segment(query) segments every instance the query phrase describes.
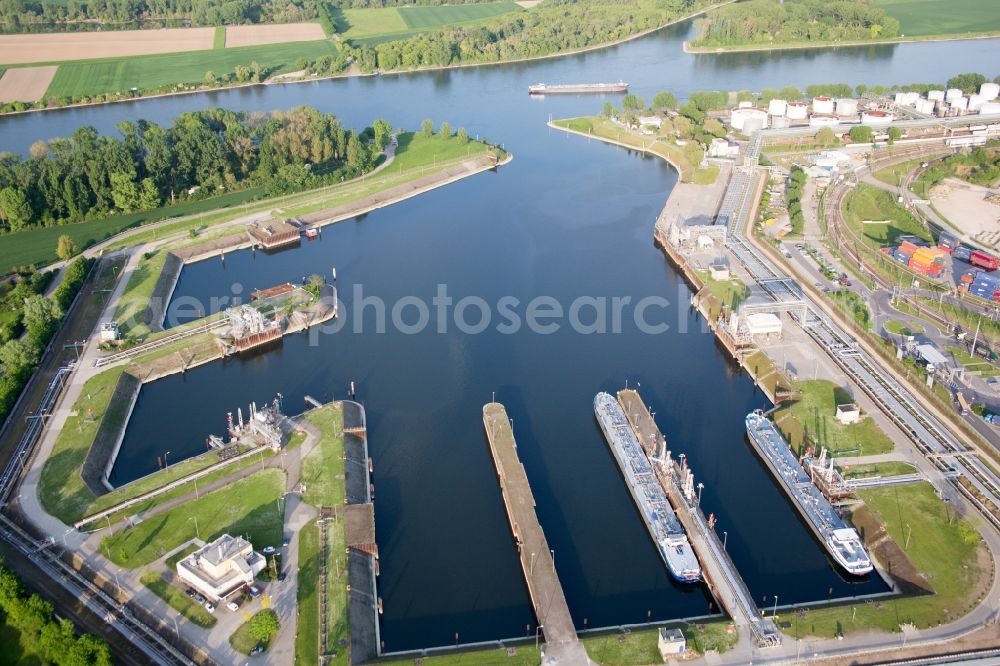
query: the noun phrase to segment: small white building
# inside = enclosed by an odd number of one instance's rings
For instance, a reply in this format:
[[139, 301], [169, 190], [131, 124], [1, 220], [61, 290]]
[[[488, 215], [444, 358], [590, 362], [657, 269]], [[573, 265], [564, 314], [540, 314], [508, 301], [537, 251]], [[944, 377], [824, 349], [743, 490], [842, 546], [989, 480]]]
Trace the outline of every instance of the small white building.
[[861, 414], [860, 409], [857, 404], [850, 403], [848, 404], [840, 404], [836, 406], [836, 417], [837, 421], [844, 425], [848, 425], [860, 422]]
[[724, 138], [717, 138], [713, 138], [706, 152], [706, 156], [710, 157], [725, 158], [736, 157], [739, 152], [739, 146], [735, 144], [731, 144]]
[[834, 110], [834, 102], [832, 98], [823, 96], [813, 97], [812, 108], [814, 114], [822, 114], [826, 115], [833, 114]]
[[709, 265], [710, 278], [714, 281], [725, 281], [730, 279], [731, 273], [728, 265], [722, 262], [715, 262]]
[[108, 342], [115, 341], [120, 339], [120, 331], [118, 326], [115, 322], [112, 321], [108, 322], [101, 323], [99, 334], [99, 340], [102, 342]]
[[266, 561], [264, 556], [254, 551], [252, 544], [242, 538], [225, 534], [179, 561], [176, 566], [178, 577], [212, 601], [217, 602], [245, 585], [252, 584], [256, 575], [266, 567]]
[[666, 661], [671, 658], [684, 654], [686, 650], [686, 642], [682, 630], [674, 628], [670, 629], [661, 627], [658, 632], [658, 648], [662, 659]]
[[754, 130], [759, 129], [763, 129], [768, 127], [768, 115], [766, 110], [757, 108], [749, 107], [751, 108], [738, 108], [732, 110], [730, 123], [732, 127], [738, 131], [744, 131], [747, 127], [748, 123]]
[[652, 126], [659, 130], [662, 125], [662, 117], [656, 115], [651, 116], [641, 116], [637, 118], [640, 127]]
[[986, 101], [991, 101], [999, 96], [1000, 96], [1000, 84], [990, 82], [986, 82], [981, 85], [979, 93]]
[[808, 114], [808, 104], [800, 101], [788, 101], [786, 108], [786, 116], [791, 120], [803, 120], [807, 118]]
[[751, 336], [757, 336], [780, 337], [782, 330], [782, 323], [780, 317], [773, 313], [763, 312], [749, 314], [745, 319], [747, 329]]

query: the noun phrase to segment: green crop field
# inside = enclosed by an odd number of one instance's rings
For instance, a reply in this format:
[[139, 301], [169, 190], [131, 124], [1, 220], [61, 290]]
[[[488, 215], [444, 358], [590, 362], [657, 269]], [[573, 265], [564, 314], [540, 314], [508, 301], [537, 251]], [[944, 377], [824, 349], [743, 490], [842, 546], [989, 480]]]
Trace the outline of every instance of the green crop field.
[[446, 27], [473, 24], [523, 9], [515, 3], [505, 1], [463, 5], [422, 6], [397, 8], [351, 9], [339, 11], [337, 17], [338, 29], [345, 39], [357, 44], [375, 44], [380, 42], [406, 38], [413, 35]]
[[212, 71], [218, 75], [230, 73], [239, 65], [248, 66], [254, 61], [266, 68], [269, 74], [292, 71], [296, 60], [300, 58], [314, 60], [321, 56], [334, 54], [334, 45], [326, 40], [242, 47], [149, 56], [74, 61], [61, 64], [44, 98], [61, 97], [88, 96], [112, 92], [124, 92], [134, 87], [149, 90], [177, 84], [204, 83], [206, 72]]
[[915, 36], [978, 33], [994, 31], [1000, 31], [1000, 3], [980, 0], [875, 0], [875, 5], [882, 8], [890, 15], [900, 21], [900, 33], [908, 37]]

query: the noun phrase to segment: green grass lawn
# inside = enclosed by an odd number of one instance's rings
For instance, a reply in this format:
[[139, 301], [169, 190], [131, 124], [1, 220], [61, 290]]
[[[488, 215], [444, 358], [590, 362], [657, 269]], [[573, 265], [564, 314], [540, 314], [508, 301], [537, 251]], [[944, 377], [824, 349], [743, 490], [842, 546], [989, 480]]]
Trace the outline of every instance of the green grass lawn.
[[102, 552], [121, 567], [134, 568], [149, 564], [187, 540], [196, 536], [196, 529], [192, 519], [196, 518], [202, 540], [210, 541], [222, 534], [247, 535], [256, 548], [280, 544], [282, 536], [282, 515], [278, 513], [278, 498], [283, 495], [285, 487], [285, 474], [281, 470], [267, 469], [235, 482], [230, 485], [146, 520], [131, 528], [125, 529], [101, 541]]
[[305, 418], [322, 432], [322, 438], [302, 461], [301, 480], [306, 489], [302, 496], [303, 501], [315, 507], [333, 507], [342, 506], [345, 498], [344, 473], [344, 439], [342, 431], [343, 420], [342, 407], [339, 402], [309, 411]]
[[953, 356], [958, 363], [964, 366], [968, 371], [977, 373], [983, 377], [991, 377], [1000, 374], [1000, 370], [993, 364], [978, 356], [973, 356], [963, 348], [955, 346], [950, 346], [946, 348]]
[[[776, 413], [776, 419], [780, 419], [787, 412], [794, 416], [813, 442], [821, 446], [826, 446], [833, 455], [872, 455], [893, 451], [893, 443], [878, 427], [871, 417], [863, 418], [861, 422], [845, 426], [839, 423], [835, 417], [836, 405], [854, 402], [849, 394], [842, 388], [827, 380], [797, 381], [795, 385], [800, 391], [800, 398], [788, 407], [784, 407]], [[798, 448], [799, 442], [793, 441], [792, 446]]]
[[318, 620], [319, 604], [318, 577], [319, 530], [315, 521], [311, 521], [299, 531], [299, 546], [297, 579], [297, 617], [295, 645], [295, 663], [301, 666], [316, 666], [318, 662], [319, 638]]
[[794, 612], [778, 619], [793, 623], [785, 634], [802, 637], [807, 636], [833, 637], [839, 629], [846, 634], [872, 629], [899, 632], [899, 624], [912, 623], [921, 629], [952, 620], [968, 612], [979, 600], [967, 598], [974, 592], [981, 598], [983, 591], [979, 589], [988, 579], [989, 573], [981, 570], [977, 563], [977, 545], [981, 537], [968, 521], [955, 516], [951, 506], [941, 501], [930, 483], [908, 485], [862, 491], [858, 494], [884, 525], [889, 535], [903, 548], [909, 534], [909, 546], [904, 551], [932, 588], [935, 594], [883, 601], [878, 604], [862, 603], [810, 610], [800, 617]]
[[972, 0], [874, 0], [874, 5], [882, 8], [891, 16], [899, 20], [901, 34], [908, 36], [943, 35], [947, 34], [978, 33], [989, 31], [1000, 31], [1000, 4], [994, 1]]
[[218, 26], [215, 30], [214, 38], [213, 43], [213, 49], [221, 49], [225, 48], [226, 36], [226, 26]]
[[920, 335], [925, 332], [924, 327], [919, 324], [912, 322], [904, 322], [897, 320], [889, 320], [884, 326], [888, 332], [899, 335], [908, 336]]
[[839, 289], [839, 290], [828, 292], [827, 295], [842, 312], [853, 319], [855, 323], [861, 328], [865, 330], [869, 329], [871, 325], [871, 314], [865, 301], [858, 293], [845, 289]]
[[[242, 624], [229, 638], [230, 645], [238, 652], [247, 656], [252, 649], [261, 643], [250, 634], [250, 619]], [[262, 613], [274, 613], [274, 611], [269, 609], [258, 611], [256, 615]], [[266, 646], [273, 636], [262, 643]]]
[[294, 70], [294, 62], [300, 58], [314, 60], [324, 55], [335, 55], [335, 46], [328, 40], [306, 41], [156, 55], [72, 61], [60, 64], [56, 74], [43, 98], [86, 96], [127, 91], [134, 87], [143, 90], [156, 90], [166, 86], [204, 83], [206, 72], [212, 71], [218, 75], [231, 73], [238, 65], [248, 66], [254, 61], [265, 67], [270, 75]]
[[[871, 246], [876, 248], [898, 244], [896, 239], [901, 235], [915, 235], [927, 241], [932, 241], [931, 234], [914, 216], [899, 205], [891, 193], [862, 183], [858, 185], [845, 197], [843, 208], [845, 221], [854, 232]], [[889, 220], [889, 224], [861, 224], [865, 220]]]
[[163, 270], [168, 254], [164, 248], [150, 252], [151, 256], [140, 257], [134, 270], [131, 274], [114, 315], [114, 321], [118, 323], [123, 338], [142, 337], [150, 333], [149, 326], [142, 320], [156, 284]]
[[473, 25], [511, 12], [525, 11], [514, 2], [503, 1], [458, 5], [424, 6], [413, 6], [396, 8], [346, 9], [337, 13], [338, 31], [342, 33], [344, 39], [356, 44], [376, 44], [380, 42], [406, 38], [421, 33], [429, 32], [446, 27]]
[[873, 174], [877, 179], [887, 184], [894, 186], [900, 186], [904, 177], [910, 172], [917, 168], [925, 160], [917, 159], [903, 162], [875, 171]]
[[858, 465], [854, 464], [846, 463], [842, 465], [842, 473], [845, 479], [861, 478], [881, 476], [882, 477], [897, 476], [915, 473], [915, 469], [911, 464], [895, 461], [879, 463], [863, 464]]
[[188, 202], [143, 212], [120, 215], [73, 224], [49, 227], [36, 228], [4, 236], [0, 246], [0, 272], [6, 272], [13, 266], [26, 264], [45, 265], [57, 260], [56, 249], [58, 236], [67, 234], [79, 248], [83, 249], [126, 229], [169, 218], [236, 206], [258, 196], [263, 192], [263, 188], [252, 188], [244, 191], [230, 193], [194, 202]]
[[210, 613], [201, 605], [188, 598], [181, 589], [168, 583], [158, 572], [152, 571], [143, 574], [140, 579], [144, 586], [166, 602], [173, 608], [178, 611], [187, 619], [199, 627], [209, 628], [215, 625], [217, 621], [216, 617]]
[[[714, 297], [720, 307], [724, 305], [731, 311], [735, 309], [750, 296], [750, 290], [741, 280], [734, 278], [727, 280], [711, 280], [709, 271], [698, 271], [697, 273], [702, 279], [708, 292]], [[710, 308], [713, 317], [717, 312], [716, 308]]]

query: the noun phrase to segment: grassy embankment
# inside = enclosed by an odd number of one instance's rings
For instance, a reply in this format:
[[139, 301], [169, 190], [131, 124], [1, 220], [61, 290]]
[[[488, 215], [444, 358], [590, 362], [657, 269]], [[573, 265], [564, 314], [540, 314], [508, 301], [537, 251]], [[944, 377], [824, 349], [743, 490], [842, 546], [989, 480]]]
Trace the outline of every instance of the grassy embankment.
[[[933, 588], [933, 594], [816, 609], [790, 614], [778, 619], [793, 624], [785, 633], [795, 637], [816, 636], [830, 638], [841, 632], [847, 634], [873, 629], [898, 632], [901, 624], [913, 623], [918, 629], [934, 626], [957, 618], [971, 610], [983, 597], [989, 586], [992, 573], [988, 553], [981, 543], [979, 534], [967, 520], [955, 516], [951, 506], [940, 500], [931, 485], [923, 483], [862, 491], [859, 495], [892, 539], [903, 549], [916, 569], [917, 584]], [[882, 534], [869, 534], [865, 539], [870, 543], [881, 538]]]
[[732, 278], [728, 280], [712, 280], [709, 271], [697, 271], [705, 286], [701, 293], [703, 298], [707, 294], [712, 298], [705, 304], [709, 318], [713, 320], [717, 317], [720, 311], [724, 308], [731, 312], [736, 310], [750, 295], [750, 289], [739, 278]]
[[681, 181], [686, 183], [707, 184], [713, 183], [712, 172], [717, 176], [719, 168], [711, 167], [703, 169], [692, 163], [681, 147], [661, 137], [645, 137], [633, 135], [606, 118], [599, 116], [587, 116], [553, 121], [554, 125], [587, 135], [620, 143], [636, 149], [647, 151], [657, 155], [668, 161], [679, 172]]
[[978, 356], [972, 356], [966, 349], [956, 346], [948, 346], [947, 351], [951, 353], [956, 361], [963, 366], [967, 371], [978, 374], [983, 377], [992, 377], [1000, 374], [1000, 370], [993, 364]]
[[[299, 534], [300, 543], [298, 585], [298, 617], [296, 643], [296, 662], [307, 666], [317, 663], [320, 630], [326, 631], [327, 645], [332, 646], [337, 656], [326, 661], [335, 664], [347, 664], [347, 652], [339, 649], [340, 641], [349, 637], [346, 578], [336, 579], [336, 572], [347, 572], [346, 544], [343, 519], [334, 516], [327, 524], [326, 567], [328, 572], [327, 599], [327, 627], [318, 627], [318, 576], [321, 551], [319, 541], [320, 531], [315, 522], [309, 524]], [[335, 403], [307, 412], [305, 419], [320, 431], [321, 436], [315, 447], [302, 459], [301, 480], [305, 488], [302, 498], [304, 502], [318, 508], [343, 506], [345, 496], [343, 415], [340, 403]]]
[[403, 133], [400, 137], [395, 160], [391, 166], [375, 175], [301, 193], [249, 202], [263, 194], [263, 188], [253, 188], [195, 202], [189, 202], [142, 212], [65, 225], [33, 229], [5, 236], [0, 247], [0, 270], [19, 264], [43, 265], [58, 260], [55, 253], [58, 236], [68, 234], [79, 248], [86, 248], [124, 230], [176, 217], [196, 216], [135, 233], [111, 244], [110, 249], [122, 249], [191, 230], [201, 231], [247, 214], [271, 210], [280, 207], [312, 204], [315, 209], [342, 204], [453, 166], [463, 157], [476, 157], [490, 150], [485, 144], [471, 140], [463, 145], [453, 139], [447, 141], [437, 135], [428, 138], [418, 133]]
[[909, 336], [922, 335], [925, 331], [924, 327], [914, 322], [905, 322], [897, 320], [889, 320], [883, 327], [890, 333], [898, 335]]
[[775, 420], [796, 452], [801, 454], [806, 436], [817, 454], [817, 446], [826, 446], [833, 456], [848, 455], [871, 455], [889, 452], [893, 449], [893, 443], [880, 429], [871, 417], [864, 418], [858, 423], [844, 426], [835, 419], [836, 405], [855, 402], [850, 394], [844, 389], [827, 380], [796, 381], [795, 386], [800, 392], [799, 399], [775, 412]]
[[209, 628], [215, 625], [217, 621], [216, 617], [210, 613], [200, 604], [187, 597], [179, 587], [169, 584], [157, 571], [150, 571], [143, 574], [140, 579], [143, 585], [167, 603], [184, 617], [199, 627]]
[[146, 565], [200, 533], [202, 540], [209, 541], [224, 533], [248, 536], [249, 540], [259, 548], [265, 545], [280, 545], [282, 536], [282, 515], [279, 511], [279, 499], [285, 491], [285, 473], [277, 469], [267, 469], [253, 474], [226, 487], [204, 495], [200, 498], [180, 505], [102, 540], [101, 549], [106, 556], [121, 567], [134, 568]]
[[[250, 629], [251, 618], [246, 621], [230, 636], [229, 641], [234, 650], [242, 654], [247, 655], [256, 647], [262, 644], [265, 648], [273, 638], [275, 634], [271, 634], [267, 639], [260, 641], [252, 636]], [[262, 613], [274, 614], [274, 610], [264, 609], [254, 614], [254, 617]]]
[[871, 313], [865, 300], [860, 294], [846, 289], [840, 289], [826, 293], [829, 298], [842, 313], [853, 319], [856, 325], [865, 330], [869, 330], [871, 326]]
[[404, 39], [443, 28], [472, 25], [510, 13], [526, 11], [514, 2], [503, 1], [470, 4], [432, 6], [417, 6], [332, 10], [337, 30], [344, 40], [356, 45], [373, 45], [387, 41]]
[[864, 464], [844, 464], [842, 467], [842, 475], [847, 479], [874, 477], [884, 477], [897, 476], [911, 474], [915, 472], [915, 468], [911, 465], [907, 463], [895, 461], [888, 462]]

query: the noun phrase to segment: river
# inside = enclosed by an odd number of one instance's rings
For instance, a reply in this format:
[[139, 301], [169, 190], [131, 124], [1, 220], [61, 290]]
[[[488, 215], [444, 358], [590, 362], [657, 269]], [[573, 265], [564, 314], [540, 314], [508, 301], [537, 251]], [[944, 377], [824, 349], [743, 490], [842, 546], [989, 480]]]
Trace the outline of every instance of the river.
[[[377, 537], [381, 556], [382, 636], [388, 651], [529, 635], [534, 621], [482, 428], [480, 407], [494, 396], [506, 405], [576, 625], [596, 627], [705, 614], [711, 601], [702, 588], [671, 583], [636, 511], [592, 414], [593, 394], [638, 382], [675, 454], [685, 452], [698, 479], [705, 483], [702, 504], [728, 535], [728, 549], [756, 598], [782, 604], [885, 591], [881, 581], [845, 582], [743, 438], [743, 415], [768, 401], [729, 362], [688, 305], [689, 292], [652, 243], [652, 225], [677, 176], [661, 161], [548, 129], [546, 119], [597, 112], [603, 100], [591, 97], [528, 98], [527, 84], [626, 79], [646, 99], [665, 88], [682, 97], [694, 90], [802, 86], [815, 82], [886, 83], [938, 80], [1000, 60], [1000, 44], [994, 40], [707, 56], [684, 55], [680, 45], [692, 28], [686, 23], [617, 47], [560, 59], [479, 68], [240, 89], [0, 119], [0, 146], [23, 152], [33, 140], [67, 134], [82, 123], [110, 132], [118, 120], [144, 118], [164, 122], [184, 111], [218, 105], [233, 109], [264, 110], [310, 104], [360, 127], [381, 115], [397, 126], [416, 128], [426, 116], [504, 144], [516, 157], [510, 165], [324, 230], [321, 239], [272, 256], [241, 251], [185, 267], [173, 297], [206, 299], [261, 287], [337, 268], [345, 311], [340, 332], [288, 337], [280, 348], [251, 358], [215, 363], [147, 385], [140, 395], [112, 481], [122, 483], [156, 469], [156, 457], [169, 449], [171, 462], [202, 451], [206, 434], [222, 432], [227, 411], [283, 393], [287, 412], [298, 412], [305, 396], [342, 398], [353, 379], [368, 410], [370, 447], [374, 462]], [[529, 300], [548, 295], [566, 308], [579, 297], [663, 298], [645, 311], [650, 324], [668, 323], [669, 331], [640, 332], [626, 307], [621, 333], [579, 334], [563, 320], [558, 331], [504, 333], [497, 309], [482, 333], [461, 332], [451, 318], [441, 333], [432, 307], [428, 330], [377, 332], [375, 305], [355, 317], [361, 293], [391, 305], [413, 295], [429, 304], [442, 284], [454, 300], [478, 296], [493, 309], [502, 297], [515, 297], [523, 321]], [[467, 323], [481, 318], [475, 307], [465, 309]], [[403, 311], [408, 324], [417, 318], [414, 306]], [[582, 309], [581, 320], [591, 322], [593, 309]]]

